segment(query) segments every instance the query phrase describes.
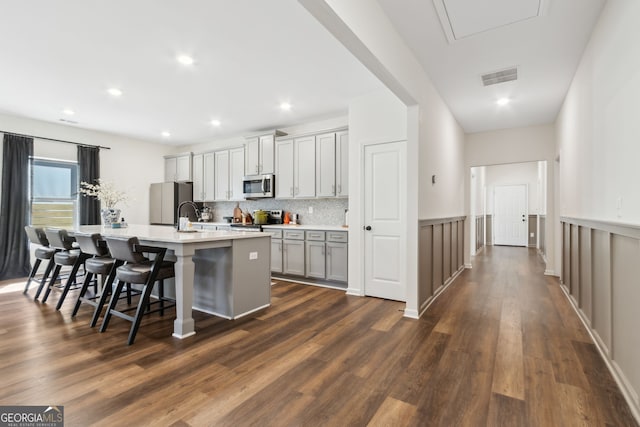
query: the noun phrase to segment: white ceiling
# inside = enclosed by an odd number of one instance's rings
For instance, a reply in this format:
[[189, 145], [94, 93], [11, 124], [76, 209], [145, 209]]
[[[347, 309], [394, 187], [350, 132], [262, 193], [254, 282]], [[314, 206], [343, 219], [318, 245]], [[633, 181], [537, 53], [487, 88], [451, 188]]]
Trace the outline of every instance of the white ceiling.
[[[538, 4], [543, 16], [533, 17], [538, 0], [402, 0], [377, 0], [393, 24], [417, 57], [466, 133], [547, 123], [555, 120], [574, 74], [578, 63], [605, 0], [545, 0]], [[501, 70], [518, 66], [518, 81], [483, 87], [480, 75]], [[449, 42], [436, 10], [443, 5], [455, 37]], [[494, 101], [503, 97], [511, 98], [511, 103], [501, 108]]]
[[[76, 126], [178, 145], [209, 141], [346, 114], [349, 99], [381, 87], [381, 83], [294, 0], [193, 0], [183, 1], [125, 0], [3, 1], [0, 31], [0, 112], [59, 123], [61, 119], [77, 121]], [[377, 0], [423, 66], [466, 133], [554, 122], [593, 26], [606, 0]], [[483, 87], [480, 75], [517, 65], [518, 81]], [[187, 68], [175, 61], [178, 54], [193, 55], [196, 64]], [[511, 97], [511, 104], [499, 108], [494, 102], [500, 97]], [[124, 91], [119, 99], [105, 92], [112, 86]], [[288, 113], [278, 108], [285, 100], [294, 106]], [[72, 117], [61, 112], [67, 108], [76, 112]], [[169, 139], [160, 137], [163, 130], [172, 133]], [[221, 120], [221, 127], [211, 126], [211, 120]], [[448, 22], [439, 21], [438, 7]], [[446, 37], [447, 26], [451, 42]]]
[[[346, 114], [349, 99], [381, 87], [381, 83], [294, 0], [196, 0], [180, 1], [132, 0], [39, 0], [35, 1], [5, 1], [2, 5], [3, 22], [0, 26], [0, 112], [59, 123], [61, 118], [78, 122], [72, 126], [105, 131], [172, 144], [195, 143], [297, 124], [307, 121]], [[178, 54], [193, 55], [195, 65], [183, 67], [175, 59]], [[116, 99], [106, 93], [109, 87], [121, 88], [123, 95]], [[278, 104], [287, 101], [294, 106], [290, 112], [281, 111]], [[209, 124], [214, 119], [222, 121], [218, 129]], [[171, 133], [169, 140], [160, 136], [165, 129]], [[74, 110], [74, 116], [64, 115], [63, 109]]]

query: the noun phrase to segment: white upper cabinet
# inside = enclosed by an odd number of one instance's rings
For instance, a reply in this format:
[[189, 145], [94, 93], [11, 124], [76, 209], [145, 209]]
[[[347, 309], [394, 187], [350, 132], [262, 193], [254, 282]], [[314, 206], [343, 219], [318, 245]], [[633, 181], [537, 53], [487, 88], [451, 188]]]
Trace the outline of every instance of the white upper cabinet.
[[275, 183], [276, 191], [275, 198], [292, 198], [294, 195], [294, 183], [293, 178], [294, 174], [294, 170], [293, 166], [294, 162], [294, 147], [292, 138], [285, 140], [278, 140], [275, 144], [275, 150], [276, 174]]
[[298, 198], [311, 198], [315, 197], [316, 163], [315, 165], [316, 147], [315, 135], [307, 137], [299, 138], [294, 139], [294, 196]]
[[208, 152], [203, 155], [203, 201], [215, 201], [215, 185], [214, 187], [215, 179], [215, 152]]
[[336, 175], [336, 196], [341, 197], [346, 197], [349, 193], [348, 189], [349, 185], [348, 183], [349, 155], [349, 137], [347, 131], [336, 132], [336, 165], [335, 169]]
[[348, 131], [339, 131], [315, 135], [296, 137], [279, 138], [275, 140], [275, 152], [276, 198], [309, 198], [348, 197]]
[[275, 136], [286, 135], [278, 130], [272, 134], [246, 138], [245, 171], [246, 175], [254, 175], [271, 174], [275, 173], [274, 162], [275, 151], [274, 153]]
[[175, 181], [177, 182], [192, 181], [192, 157], [191, 153], [186, 153], [182, 154], [165, 156], [165, 182]]
[[214, 154], [214, 168], [215, 174], [214, 185], [214, 201], [239, 200], [243, 200], [242, 182], [245, 171], [245, 149], [241, 147], [235, 149], [216, 151]]
[[255, 175], [259, 174], [260, 158], [259, 137], [253, 137], [251, 138], [247, 138], [245, 148], [246, 151], [245, 156], [246, 161], [245, 168], [247, 175]]
[[229, 188], [229, 150], [219, 151], [215, 152], [215, 164], [214, 168], [215, 172], [215, 201], [225, 201], [230, 199]]
[[274, 135], [266, 135], [259, 138], [260, 154], [259, 174], [273, 174], [275, 170], [274, 167]]
[[317, 135], [316, 140], [316, 197], [332, 197], [336, 195], [336, 133], [328, 133], [330, 134]]
[[244, 148], [238, 148], [229, 150], [229, 155], [230, 197], [231, 200], [244, 200], [243, 193], [243, 178], [245, 174], [245, 169]]
[[204, 180], [203, 169], [204, 165], [203, 160], [203, 154], [194, 154], [192, 161], [192, 167], [193, 189], [193, 201], [198, 202], [204, 201]]

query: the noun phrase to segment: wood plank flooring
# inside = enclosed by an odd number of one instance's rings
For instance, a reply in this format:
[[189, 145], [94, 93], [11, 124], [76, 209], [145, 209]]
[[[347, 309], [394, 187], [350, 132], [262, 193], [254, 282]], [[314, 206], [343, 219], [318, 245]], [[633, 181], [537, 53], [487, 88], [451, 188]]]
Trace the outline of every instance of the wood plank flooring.
[[65, 405], [66, 426], [105, 425], [214, 426], [637, 426], [626, 403], [590, 339], [553, 278], [543, 276], [543, 266], [532, 249], [492, 247], [475, 258], [473, 270], [465, 270], [420, 320], [402, 318], [404, 303], [348, 296], [342, 291], [282, 282], [273, 286], [272, 307], [251, 318], [229, 321], [195, 312], [197, 335], [185, 340], [172, 339], [172, 311], [163, 318], [156, 315], [145, 318], [133, 347], [125, 346], [129, 324], [115, 317], [106, 333], [88, 327], [92, 307], [84, 305], [75, 320], [69, 316], [75, 299], [71, 294], [60, 313], [55, 311], [56, 294], [44, 305], [21, 293], [22, 283], [9, 293], [9, 282], [0, 283], [0, 405]]

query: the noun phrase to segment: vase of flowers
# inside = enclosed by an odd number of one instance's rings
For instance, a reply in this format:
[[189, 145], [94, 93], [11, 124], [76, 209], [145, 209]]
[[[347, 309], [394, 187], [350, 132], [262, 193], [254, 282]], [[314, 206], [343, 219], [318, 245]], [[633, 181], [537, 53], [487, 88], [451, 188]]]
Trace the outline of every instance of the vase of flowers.
[[109, 225], [119, 222], [121, 210], [115, 206], [121, 202], [125, 202], [128, 198], [127, 193], [116, 189], [114, 183], [98, 179], [97, 180], [97, 184], [92, 184], [85, 182], [81, 182], [79, 191], [85, 196], [97, 198], [101, 203], [102, 207], [101, 211], [102, 221], [103, 225]]

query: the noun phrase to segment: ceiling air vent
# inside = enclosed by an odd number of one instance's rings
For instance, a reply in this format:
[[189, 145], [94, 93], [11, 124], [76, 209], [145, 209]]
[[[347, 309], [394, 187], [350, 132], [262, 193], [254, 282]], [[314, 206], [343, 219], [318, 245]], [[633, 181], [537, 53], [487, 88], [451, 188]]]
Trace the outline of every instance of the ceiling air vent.
[[72, 124], [78, 124], [78, 122], [77, 121], [61, 118], [58, 120], [61, 122]]
[[494, 72], [480, 76], [482, 77], [483, 85], [487, 86], [517, 80], [517, 68], [513, 67], [505, 70]]

